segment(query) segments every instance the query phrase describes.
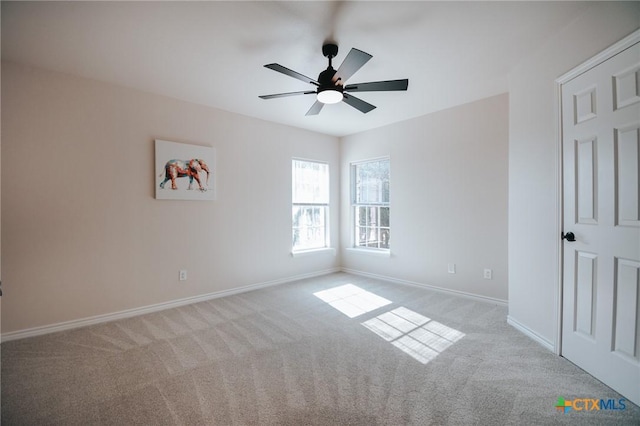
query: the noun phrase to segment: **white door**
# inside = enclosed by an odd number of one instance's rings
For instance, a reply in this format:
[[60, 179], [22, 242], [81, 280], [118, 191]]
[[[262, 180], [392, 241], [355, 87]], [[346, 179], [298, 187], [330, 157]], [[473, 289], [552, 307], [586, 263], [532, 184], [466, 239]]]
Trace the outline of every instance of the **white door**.
[[562, 355], [636, 404], [640, 405], [640, 196], [639, 191], [640, 149], [640, 43], [637, 43], [562, 85], [562, 123], [564, 206], [563, 231], [575, 233], [575, 243], [564, 239], [562, 341]]

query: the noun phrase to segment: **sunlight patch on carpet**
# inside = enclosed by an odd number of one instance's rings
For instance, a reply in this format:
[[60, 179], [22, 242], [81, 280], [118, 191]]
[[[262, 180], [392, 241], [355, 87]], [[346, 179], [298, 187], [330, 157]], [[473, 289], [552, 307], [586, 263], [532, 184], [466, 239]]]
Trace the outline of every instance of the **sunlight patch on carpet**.
[[391, 301], [360, 288], [352, 284], [344, 285], [314, 293], [314, 295], [350, 318], [353, 318], [363, 314], [374, 310], [392, 303]]
[[465, 334], [404, 307], [399, 307], [362, 323], [361, 324], [423, 364], [427, 363], [433, 359], [440, 353], [465, 336]]

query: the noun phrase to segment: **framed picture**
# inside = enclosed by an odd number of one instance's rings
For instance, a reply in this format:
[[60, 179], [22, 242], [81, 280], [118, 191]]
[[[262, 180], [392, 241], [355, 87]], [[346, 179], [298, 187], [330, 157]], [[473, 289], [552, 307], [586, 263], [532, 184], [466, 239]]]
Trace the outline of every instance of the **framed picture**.
[[214, 147], [210, 147], [179, 143], [161, 140], [155, 140], [155, 189], [156, 199], [177, 200], [215, 200], [215, 168], [216, 155]]

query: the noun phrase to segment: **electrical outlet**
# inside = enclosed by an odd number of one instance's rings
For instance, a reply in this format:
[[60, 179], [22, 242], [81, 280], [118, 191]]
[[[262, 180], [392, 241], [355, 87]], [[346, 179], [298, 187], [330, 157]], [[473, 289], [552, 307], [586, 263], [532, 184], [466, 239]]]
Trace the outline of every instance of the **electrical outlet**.
[[180, 270], [179, 273], [179, 279], [180, 281], [184, 281], [187, 280], [187, 270]]
[[492, 269], [484, 269], [484, 279], [492, 279]]
[[456, 272], [456, 267], [455, 263], [448, 263], [448, 273], [453, 274], [457, 273]]

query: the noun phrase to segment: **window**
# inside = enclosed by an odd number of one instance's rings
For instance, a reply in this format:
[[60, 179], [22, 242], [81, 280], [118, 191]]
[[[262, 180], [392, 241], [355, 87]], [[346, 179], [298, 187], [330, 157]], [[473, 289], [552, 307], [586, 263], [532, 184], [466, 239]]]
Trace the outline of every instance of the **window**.
[[390, 213], [389, 194], [389, 176], [390, 160], [387, 158], [352, 164], [352, 205], [354, 221], [354, 247], [363, 248], [389, 250], [390, 226], [389, 217]]
[[292, 164], [292, 245], [294, 251], [308, 250], [325, 248], [329, 246], [328, 229], [329, 183], [329, 165], [325, 163], [293, 159]]

